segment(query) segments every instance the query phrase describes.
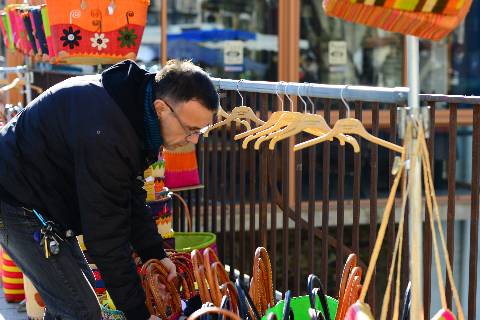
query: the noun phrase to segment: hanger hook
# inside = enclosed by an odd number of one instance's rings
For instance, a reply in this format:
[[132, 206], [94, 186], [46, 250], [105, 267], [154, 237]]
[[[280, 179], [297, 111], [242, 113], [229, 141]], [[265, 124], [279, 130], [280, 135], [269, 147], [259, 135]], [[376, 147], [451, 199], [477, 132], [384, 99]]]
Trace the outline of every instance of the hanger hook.
[[289, 101], [290, 102], [290, 106], [291, 106], [293, 105], [293, 101], [287, 93], [287, 90], [289, 83], [287, 82], [282, 81], [282, 82], [285, 86], [284, 89], [284, 93]]
[[221, 96], [220, 94], [221, 88], [220, 84], [221, 86], [221, 80], [219, 77], [218, 82], [218, 86], [217, 84], [218, 88], [217, 93], [219, 101], [218, 99], [218, 109], [222, 108], [221, 101]]
[[284, 102], [282, 98], [280, 96], [278, 91], [280, 83], [277, 82], [275, 88], [275, 93], [281, 104], [281, 111], [285, 110], [284, 109]]
[[[307, 98], [311, 105], [312, 109], [312, 113], [315, 114], [315, 105], [313, 101], [310, 96], [312, 85], [312, 83], [305, 82], [305, 84], [308, 84], [308, 89], [306, 95]], [[307, 90], [307, 87], [306, 88]]]
[[243, 80], [244, 79], [240, 79], [237, 83], [237, 87], [236, 90], [239, 95], [241, 98], [241, 106], [245, 105], [244, 104], [244, 99], [242, 95], [239, 90], [239, 85]]
[[302, 102], [302, 103], [304, 106], [304, 112], [307, 113], [307, 104], [305, 100], [303, 98], [301, 94], [300, 96], [300, 88], [301, 86], [304, 90], [305, 92], [305, 85], [303, 85], [297, 84], [297, 95]]
[[341, 97], [341, 99], [347, 110], [347, 119], [350, 115], [350, 108], [343, 95], [344, 91], [344, 90], [348, 88], [348, 85], [344, 85], [346, 86], [342, 87], [340, 95]]

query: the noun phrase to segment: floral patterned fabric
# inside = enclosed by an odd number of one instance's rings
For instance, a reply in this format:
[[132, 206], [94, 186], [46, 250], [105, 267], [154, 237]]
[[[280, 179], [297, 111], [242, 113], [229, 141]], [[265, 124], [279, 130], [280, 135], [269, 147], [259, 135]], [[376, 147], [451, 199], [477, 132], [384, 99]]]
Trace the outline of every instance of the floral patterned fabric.
[[48, 8], [48, 17], [56, 63], [91, 64], [110, 64], [126, 59], [135, 59], [139, 48], [146, 21], [149, 0], [115, 0], [115, 6], [111, 6], [111, 0], [88, 0], [88, 6], [81, 7], [80, 2], [58, 0], [45, 0]]
[[140, 39], [137, 34], [143, 34], [143, 26], [127, 26], [118, 30], [107, 32], [94, 32], [83, 29], [75, 25], [57, 25], [52, 27], [52, 34], [57, 36], [56, 46], [58, 55], [63, 55], [59, 52], [63, 51], [67, 54], [87, 54], [110, 53], [114, 52], [119, 55], [126, 55], [134, 49], [140, 46]]
[[121, 42], [120, 43], [120, 47], [122, 47], [127, 46], [128, 48], [137, 46], [136, 40], [138, 37], [133, 28], [131, 29], [127, 26], [126, 25], [125, 29], [121, 29], [119, 30], [120, 36], [116, 39]]
[[63, 47], [69, 46], [70, 50], [75, 48], [75, 46], [79, 46], [79, 42], [82, 38], [80, 35], [80, 30], [75, 30], [75, 32], [71, 25], [68, 29], [63, 29], [63, 33], [64, 35], [60, 37], [60, 40], [63, 41]]
[[15, 4], [7, 5], [1, 13], [0, 25], [6, 47], [20, 52], [26, 55], [36, 55], [49, 63], [94, 64], [112, 64], [127, 59], [135, 59], [139, 48], [147, 18], [147, 10], [151, 0], [91, 0], [85, 1], [45, 0], [46, 3], [39, 6], [33, 6], [26, 4]]

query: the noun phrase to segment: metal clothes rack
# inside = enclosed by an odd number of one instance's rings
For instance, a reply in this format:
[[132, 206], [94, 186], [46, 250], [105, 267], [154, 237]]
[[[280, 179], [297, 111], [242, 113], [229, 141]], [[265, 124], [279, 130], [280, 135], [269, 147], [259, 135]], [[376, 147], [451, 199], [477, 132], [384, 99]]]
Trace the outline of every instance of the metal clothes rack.
[[[293, 83], [223, 79], [211, 77], [212, 81], [217, 89], [254, 92], [258, 93], [298, 95], [330, 99], [341, 99], [343, 90], [343, 96], [346, 100], [400, 104], [408, 104], [408, 117], [403, 117], [400, 126], [405, 127], [407, 121], [415, 121], [423, 119], [420, 107], [419, 80], [419, 39], [412, 36], [407, 36], [408, 74], [408, 81], [409, 87], [398, 87], [392, 88], [360, 86], [330, 85], [306, 83]], [[412, 296], [411, 319], [423, 319], [424, 312], [423, 299], [423, 266], [422, 262], [423, 250], [422, 241], [423, 237], [422, 218], [420, 214], [422, 206], [421, 185], [417, 183], [412, 183], [408, 194], [411, 200], [409, 225], [410, 231], [410, 249], [411, 253], [410, 268], [419, 272], [412, 272]], [[409, 180], [414, 181], [421, 181], [421, 167], [420, 158], [409, 150], [407, 156], [410, 165], [415, 162], [415, 171], [409, 170]], [[414, 136], [412, 151], [418, 142]]]

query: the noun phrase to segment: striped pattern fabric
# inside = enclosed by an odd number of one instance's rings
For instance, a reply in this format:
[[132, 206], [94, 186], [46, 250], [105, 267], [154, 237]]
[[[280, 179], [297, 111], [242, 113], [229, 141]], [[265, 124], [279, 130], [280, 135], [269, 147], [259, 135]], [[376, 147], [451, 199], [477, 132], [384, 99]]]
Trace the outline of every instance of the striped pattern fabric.
[[6, 48], [13, 50], [14, 48], [14, 43], [12, 29], [9, 14], [4, 11], [0, 11], [1, 23], [1, 27], [3, 38], [4, 43]]
[[32, 25], [35, 37], [36, 44], [42, 54], [48, 56], [48, 48], [42, 20], [41, 7], [37, 6], [35, 7], [31, 7], [30, 12], [29, 10], [29, 15]]
[[462, 7], [456, 16], [431, 13], [425, 13], [405, 11], [360, 3], [352, 3], [351, 0], [323, 0], [323, 6], [326, 14], [330, 16], [337, 17], [350, 22], [361, 24], [407, 35], [413, 35], [421, 38], [433, 40], [439, 40], [445, 37], [459, 25], [463, 21], [471, 6], [473, 0], [465, 0]]
[[200, 181], [198, 171], [198, 165], [195, 151], [195, 147], [193, 144], [189, 144], [184, 147], [178, 148], [174, 150], [164, 150], [163, 155], [165, 162], [165, 186], [171, 189], [200, 185]]
[[78, 243], [93, 274], [95, 279], [95, 287], [94, 289], [97, 295], [105, 294], [106, 290], [105, 284], [97, 267], [92, 260], [85, 245], [83, 238], [83, 235], [78, 235], [77, 238]]
[[429, 13], [441, 14], [448, 15], [458, 15], [465, 3], [465, 0], [350, 0], [350, 2], [355, 3], [382, 7], [407, 11]]
[[47, 6], [44, 4], [40, 6], [43, 27], [43, 31], [44, 31], [47, 44], [49, 58], [54, 58], [56, 54], [53, 43], [53, 36], [52, 38], [50, 23], [48, 17], [48, 10]]
[[2, 277], [4, 295], [6, 302], [19, 302], [25, 299], [24, 283], [23, 279], [23, 275], [19, 268], [15, 264], [5, 251], [4, 252], [2, 248], [1, 253]]
[[172, 227], [173, 220], [172, 201], [172, 196], [169, 194], [163, 198], [153, 201], [146, 202], [151, 210], [152, 217], [156, 224], [158, 233], [161, 234], [163, 239], [173, 238], [174, 234]]
[[105, 284], [97, 267], [93, 264], [89, 264], [89, 266], [91, 269], [95, 279], [95, 291], [97, 295], [100, 295], [106, 293], [106, 288]]

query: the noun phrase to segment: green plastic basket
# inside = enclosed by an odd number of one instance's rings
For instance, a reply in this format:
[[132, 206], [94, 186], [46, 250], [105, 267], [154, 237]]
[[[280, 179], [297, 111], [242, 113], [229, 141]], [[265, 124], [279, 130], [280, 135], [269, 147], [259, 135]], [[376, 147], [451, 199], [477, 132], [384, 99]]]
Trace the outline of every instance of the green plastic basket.
[[174, 232], [175, 244], [175, 250], [178, 252], [190, 252], [196, 249], [202, 251], [208, 247], [212, 248], [217, 253], [216, 239], [216, 235], [214, 233], [204, 232]]
[[[309, 296], [301, 296], [292, 298], [290, 304], [290, 308], [294, 315], [294, 320], [310, 320], [310, 315], [309, 317], [308, 311], [310, 307], [310, 303]], [[261, 320], [267, 320], [269, 313], [275, 313], [278, 319], [283, 319], [284, 300], [278, 302], [275, 306], [269, 309], [266, 314]], [[329, 310], [330, 315], [330, 319], [335, 319], [337, 311], [339, 301], [327, 295], [327, 302]], [[323, 309], [320, 303], [320, 299], [316, 295], [316, 305], [317, 309], [323, 313]]]

